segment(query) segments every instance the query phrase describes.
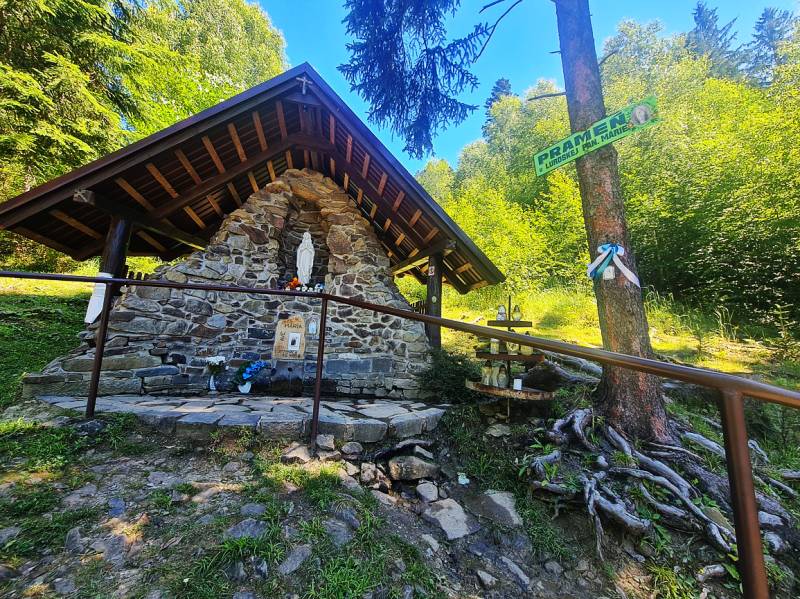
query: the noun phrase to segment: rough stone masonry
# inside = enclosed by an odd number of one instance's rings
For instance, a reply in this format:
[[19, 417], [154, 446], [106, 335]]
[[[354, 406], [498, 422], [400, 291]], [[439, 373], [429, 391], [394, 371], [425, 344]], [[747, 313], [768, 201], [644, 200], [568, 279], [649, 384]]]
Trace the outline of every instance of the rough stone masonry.
[[[295, 394], [314, 383], [318, 337], [308, 334], [308, 324], [320, 315], [320, 300], [285, 297], [134, 286], [124, 289], [112, 308], [99, 390], [100, 394], [198, 394], [208, 389], [207, 357], [221, 355], [228, 361], [228, 371], [218, 378], [222, 390], [231, 389], [234, 369], [247, 360], [264, 359], [272, 364], [257, 377], [255, 390], [276, 394], [291, 389]], [[345, 192], [324, 175], [307, 169], [288, 171], [254, 195], [226, 218], [205, 249], [177, 264], [161, 266], [151, 278], [183, 283], [211, 283], [277, 288], [293, 276], [295, 252], [305, 230], [311, 234], [316, 253], [311, 285], [322, 282], [331, 294], [407, 309], [408, 304], [394, 285], [388, 258], [371, 226]], [[419, 394], [415, 374], [424, 367], [429, 346], [421, 323], [330, 302], [323, 381], [327, 392], [355, 395], [415, 398]], [[24, 377], [24, 395], [87, 395], [94, 354], [94, 326], [82, 334], [82, 344], [71, 353], [50, 363], [41, 373]], [[272, 357], [277, 322], [299, 314], [306, 323], [305, 350], [299, 360], [279, 360]]]

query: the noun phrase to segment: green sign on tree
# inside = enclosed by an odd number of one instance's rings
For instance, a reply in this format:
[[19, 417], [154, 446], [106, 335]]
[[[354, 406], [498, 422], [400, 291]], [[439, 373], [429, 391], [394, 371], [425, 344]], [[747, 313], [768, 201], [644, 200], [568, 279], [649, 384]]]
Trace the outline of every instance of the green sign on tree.
[[597, 122], [584, 131], [575, 133], [551, 146], [537, 153], [534, 158], [537, 176], [541, 176], [588, 153], [656, 123], [660, 120], [658, 115], [655, 96], [651, 96], [639, 102], [632, 104]]

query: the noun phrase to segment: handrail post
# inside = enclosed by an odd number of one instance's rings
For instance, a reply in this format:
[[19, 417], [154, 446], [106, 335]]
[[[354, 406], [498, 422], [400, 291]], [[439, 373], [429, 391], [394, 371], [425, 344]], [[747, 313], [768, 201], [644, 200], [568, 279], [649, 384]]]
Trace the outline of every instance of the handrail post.
[[322, 298], [316, 366], [316, 373], [313, 406], [311, 429], [311, 444], [312, 450], [315, 446], [318, 430], [319, 415], [324, 356], [326, 336], [328, 300], [326, 296]]
[[738, 569], [742, 583], [743, 595], [749, 599], [768, 599], [769, 595], [767, 578], [763, 555], [753, 477], [748, 445], [743, 396], [738, 390], [724, 389], [720, 393], [719, 406], [723, 430], [738, 552]]
[[105, 285], [105, 291], [100, 319], [95, 335], [95, 355], [85, 411], [85, 417], [88, 419], [94, 417], [101, 370], [111, 306], [116, 288], [116, 284], [110, 283]]

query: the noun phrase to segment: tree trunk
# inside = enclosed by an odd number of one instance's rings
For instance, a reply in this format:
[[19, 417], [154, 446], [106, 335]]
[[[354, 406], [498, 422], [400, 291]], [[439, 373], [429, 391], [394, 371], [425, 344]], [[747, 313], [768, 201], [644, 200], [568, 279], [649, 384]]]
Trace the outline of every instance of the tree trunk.
[[[589, 9], [588, 0], [555, 0], [566, 95], [572, 133], [582, 131], [606, 115]], [[626, 223], [623, 199], [620, 186], [616, 150], [610, 144], [579, 158], [576, 162], [585, 225], [591, 258], [596, 257], [597, 247], [605, 243], [617, 243], [625, 249], [624, 261], [630, 270], [637, 272]], [[609, 423], [633, 437], [665, 441], [670, 439], [660, 380], [654, 376], [615, 367], [605, 367], [596, 399], [596, 407]], [[647, 321], [640, 288], [629, 282], [616, 268], [614, 280], [596, 280], [594, 284], [604, 347], [608, 350], [641, 357], [652, 357]]]

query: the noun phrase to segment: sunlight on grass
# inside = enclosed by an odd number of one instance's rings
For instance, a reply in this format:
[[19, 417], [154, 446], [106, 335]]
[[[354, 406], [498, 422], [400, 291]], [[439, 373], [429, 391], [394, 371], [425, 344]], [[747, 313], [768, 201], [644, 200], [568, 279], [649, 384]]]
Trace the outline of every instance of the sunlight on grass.
[[[647, 298], [646, 305], [652, 345], [657, 356], [692, 365], [732, 373], [761, 375], [770, 382], [796, 388], [800, 382], [793, 362], [776, 360], [773, 350], [765, 344], [768, 331], [755, 327], [744, 330], [726, 320], [722, 314], [706, 315], [696, 311], [682, 308], [669, 299], [650, 293]], [[523, 320], [530, 320], [534, 325], [526, 331], [534, 336], [593, 347], [602, 346], [595, 300], [589, 289], [563, 288], [531, 292], [525, 296], [514, 298], [514, 302], [520, 305]], [[462, 296], [447, 288], [443, 297], [444, 317], [481, 325], [494, 318], [499, 304], [508, 302], [496, 294], [482, 297]], [[442, 333], [444, 347], [451, 351], [473, 355], [475, 341], [474, 336], [446, 329]]]

